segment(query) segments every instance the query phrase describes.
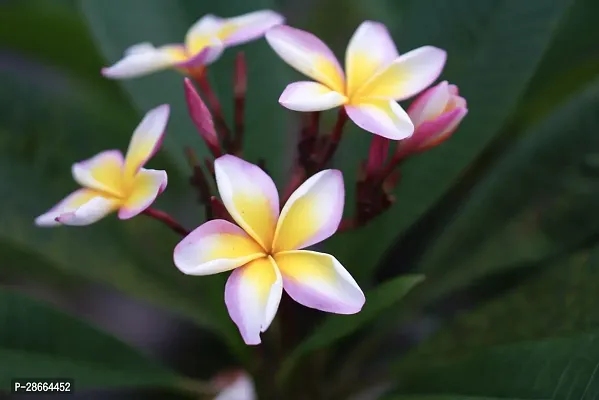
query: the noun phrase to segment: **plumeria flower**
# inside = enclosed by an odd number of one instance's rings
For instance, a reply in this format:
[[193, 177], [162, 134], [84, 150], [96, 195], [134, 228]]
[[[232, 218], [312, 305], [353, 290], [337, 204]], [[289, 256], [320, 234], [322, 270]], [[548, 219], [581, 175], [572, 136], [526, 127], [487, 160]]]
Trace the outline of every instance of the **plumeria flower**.
[[255, 391], [255, 387], [251, 376], [246, 372], [242, 370], [233, 370], [220, 373], [211, 380], [212, 385], [218, 390], [218, 395], [213, 400], [256, 400], [257, 396]]
[[193, 24], [186, 34], [184, 44], [171, 44], [155, 47], [150, 43], [141, 43], [133, 46], [126, 50], [123, 58], [113, 65], [102, 70], [103, 75], [110, 78], [132, 78], [168, 68], [175, 68], [187, 74], [191, 74], [196, 70], [210, 64], [218, 59], [226, 47], [242, 44], [261, 37], [270, 28], [284, 22], [284, 18], [278, 13], [268, 10], [262, 10], [231, 18], [221, 18], [210, 14], [203, 17]]
[[219, 219], [209, 221], [194, 230], [177, 245], [174, 251], [174, 263], [183, 273], [191, 275], [207, 275], [233, 270], [225, 286], [225, 302], [232, 319], [239, 329], [245, 342], [252, 345], [261, 343], [260, 333], [266, 330], [274, 318], [284, 289], [291, 298], [305, 306], [332, 313], [351, 314], [359, 312], [365, 301], [364, 294], [346, 269], [331, 255], [302, 249], [320, 242], [331, 236], [337, 229], [342, 217], [344, 202], [344, 186], [341, 172], [337, 170], [324, 170], [307, 179], [290, 197], [280, 212], [277, 189], [269, 176], [259, 167], [234, 156], [224, 155], [217, 159], [214, 165], [218, 191], [228, 212], [238, 225]]
[[465, 99], [459, 96], [458, 86], [448, 84], [446, 80], [437, 85], [428, 89], [415, 99], [408, 109], [408, 113], [415, 126], [415, 132], [413, 136], [399, 143], [398, 150], [402, 155], [406, 155], [427, 150], [443, 142], [452, 135], [468, 112], [467, 103]]
[[317, 82], [303, 81], [289, 84], [280, 97], [279, 102], [287, 108], [297, 111], [320, 111], [340, 106], [344, 106], [348, 115], [358, 126], [367, 131], [396, 141], [408, 137], [413, 133], [414, 127], [407, 114], [396, 102], [412, 97], [432, 84], [441, 73], [446, 59], [446, 52], [436, 47], [426, 46], [413, 50], [400, 56], [386, 27], [381, 23], [366, 21], [360, 25], [349, 42], [346, 52], [345, 65], [346, 77], [333, 52], [319, 39], [310, 33], [284, 25], [274, 27], [266, 33], [266, 39], [273, 49], [284, 61]]
[[169, 116], [169, 105], [162, 105], [148, 112], [134, 132], [125, 158], [119, 150], [110, 150], [102, 152], [91, 158], [74, 164], [72, 170], [74, 180], [83, 187], [72, 193], [47, 212], [35, 219], [36, 225], [47, 227], [63, 224], [77, 226], [92, 224], [117, 209], [119, 219], [129, 219], [139, 214], [151, 205], [157, 196], [164, 191], [167, 185], [167, 175], [165, 171], [142, 168], [160, 147]]

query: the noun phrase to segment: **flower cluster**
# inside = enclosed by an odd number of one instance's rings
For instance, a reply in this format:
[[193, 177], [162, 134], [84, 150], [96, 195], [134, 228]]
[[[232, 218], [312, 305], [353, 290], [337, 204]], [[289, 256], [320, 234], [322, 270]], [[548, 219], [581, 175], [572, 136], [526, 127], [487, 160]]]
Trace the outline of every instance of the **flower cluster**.
[[[162, 105], [148, 112], [134, 132], [125, 157], [118, 149], [105, 151], [72, 167], [73, 178], [81, 187], [35, 220], [37, 226], [88, 225], [117, 210], [120, 220], [144, 214], [162, 222], [184, 237], [174, 249], [173, 258], [176, 267], [187, 275], [206, 275], [232, 271], [225, 288], [225, 303], [246, 344], [261, 343], [260, 334], [268, 328], [276, 314], [283, 290], [293, 299], [305, 306], [331, 313], [350, 314], [359, 312], [365, 303], [365, 296], [355, 280], [334, 256], [306, 249], [345, 229], [354, 229], [365, 224], [388, 208], [393, 203], [392, 190], [398, 180], [398, 167], [404, 159], [437, 145], [451, 136], [467, 113], [466, 101], [458, 95], [458, 88], [445, 81], [430, 87], [439, 76], [446, 61], [446, 51], [427, 45], [400, 56], [386, 27], [380, 23], [368, 21], [361, 24], [352, 37], [346, 51], [344, 72], [331, 50], [313, 34], [285, 25], [282, 16], [268, 9], [226, 19], [207, 14], [187, 31], [183, 44], [156, 47], [146, 42], [126, 49], [123, 59], [102, 70], [104, 76], [115, 79], [132, 78], [170, 67], [184, 74], [184, 91], [190, 116], [212, 155], [200, 163], [192, 152], [187, 152], [194, 171], [190, 180], [206, 210], [207, 222], [190, 232], [166, 213], [150, 206], [167, 185], [167, 172], [142, 168], [160, 147], [169, 116], [169, 105]], [[280, 193], [262, 165], [254, 165], [242, 159], [244, 108], [247, 81], [244, 56], [240, 52], [236, 61], [234, 88], [234, 129], [229, 128], [218, 101], [206, 78], [207, 67], [218, 59], [225, 48], [263, 37], [287, 64], [314, 80], [290, 83], [280, 96], [279, 103], [288, 109], [309, 113], [302, 126], [295, 168], [288, 185]], [[369, 155], [358, 176], [355, 217], [342, 221], [345, 198], [344, 180], [341, 171], [327, 168], [342, 137], [344, 125], [349, 120], [373, 135]], [[329, 135], [320, 132], [319, 113], [337, 106], [339, 111], [336, 123]], [[406, 112], [397, 102], [419, 95]], [[211, 179], [216, 183], [220, 199], [210, 193]], [[196, 90], [194, 80], [207, 100], [207, 106]], [[392, 141], [397, 146], [389, 158]]]

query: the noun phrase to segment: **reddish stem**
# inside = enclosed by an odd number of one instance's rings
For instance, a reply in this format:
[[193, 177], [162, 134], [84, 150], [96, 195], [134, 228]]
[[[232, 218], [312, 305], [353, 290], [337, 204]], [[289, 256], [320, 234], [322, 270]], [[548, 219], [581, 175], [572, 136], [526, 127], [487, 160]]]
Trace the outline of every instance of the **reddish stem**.
[[399, 165], [403, 159], [403, 158], [400, 154], [396, 153], [395, 153], [392, 158], [387, 164], [384, 169], [379, 172], [377, 179], [378, 184], [382, 184], [386, 179]]
[[283, 206], [289, 198], [294, 191], [302, 184], [306, 177], [306, 173], [304, 169], [298, 165], [296, 165], [292, 173], [291, 179], [286, 187], [283, 192], [281, 206]]
[[244, 52], [238, 52], [235, 62], [234, 87], [234, 127], [235, 135], [233, 152], [239, 155], [243, 146], [244, 124], [244, 117], [245, 103], [247, 88], [247, 70]]
[[338, 146], [342, 136], [343, 132], [343, 128], [348, 118], [345, 108], [341, 107], [338, 114], [337, 121], [332, 132], [328, 142], [325, 148], [319, 161], [317, 170], [322, 169], [330, 160], [334, 154]]
[[187, 230], [173, 218], [167, 213], [156, 209], [150, 208], [146, 208], [142, 213], [165, 224], [175, 232], [183, 236], [189, 235], [189, 231]]
[[337, 230], [338, 233], [350, 230], [356, 227], [357, 225], [356, 221], [352, 218], [348, 219], [343, 219], [340, 224]]
[[214, 120], [217, 126], [217, 131], [221, 136], [225, 149], [227, 149], [231, 134], [230, 130], [226, 123], [219, 100], [212, 89], [210, 82], [207, 78], [206, 69], [203, 69], [200, 73], [196, 75], [196, 79], [199, 86], [206, 99], [208, 104], [211, 109]]

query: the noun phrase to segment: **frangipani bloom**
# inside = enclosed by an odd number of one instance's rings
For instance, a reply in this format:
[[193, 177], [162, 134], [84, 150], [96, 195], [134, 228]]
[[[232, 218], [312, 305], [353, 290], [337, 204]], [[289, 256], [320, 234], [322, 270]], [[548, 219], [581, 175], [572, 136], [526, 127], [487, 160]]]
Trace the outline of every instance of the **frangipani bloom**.
[[134, 132], [125, 158], [119, 150], [110, 150], [102, 152], [91, 158], [74, 164], [72, 168], [73, 177], [82, 187], [69, 195], [46, 213], [36, 218], [35, 223], [39, 226], [73, 225], [78, 226], [92, 224], [118, 208], [118, 218], [129, 219], [144, 211], [167, 186], [167, 175], [165, 171], [142, 168], [156, 152], [160, 146], [169, 116], [169, 105], [162, 105], [148, 112]]
[[408, 113], [415, 126], [415, 133], [409, 138], [399, 143], [398, 150], [402, 154], [416, 153], [427, 150], [439, 144], [451, 136], [468, 112], [466, 99], [460, 97], [457, 86], [448, 84], [446, 80], [437, 85], [428, 89], [415, 99], [408, 109]]
[[359, 312], [365, 301], [364, 294], [346, 269], [331, 255], [302, 249], [320, 242], [331, 236], [337, 229], [341, 220], [344, 203], [344, 186], [341, 172], [336, 170], [324, 170], [312, 176], [294, 192], [280, 212], [277, 189], [269, 176], [259, 167], [234, 156], [224, 155], [216, 160], [214, 165], [218, 191], [227, 210], [238, 225], [219, 219], [209, 221], [194, 230], [177, 245], [174, 251], [174, 263], [183, 273], [191, 275], [207, 275], [233, 270], [225, 286], [225, 301], [231, 318], [238, 327], [245, 342], [252, 345], [261, 343], [260, 333], [266, 330], [274, 318], [284, 289], [291, 298], [305, 306], [332, 313], [351, 314]]
[[301, 30], [282, 25], [273, 28], [266, 33], [266, 39], [278, 55], [291, 66], [317, 82], [304, 81], [289, 84], [278, 101], [287, 108], [298, 111], [320, 111], [343, 105], [349, 117], [364, 130], [396, 141], [408, 137], [413, 133], [414, 127], [407, 114], [396, 102], [412, 97], [432, 84], [440, 74], [446, 59], [446, 52], [436, 47], [424, 46], [400, 56], [389, 33], [384, 25], [376, 22], [366, 21], [359, 26], [350, 41], [346, 51], [345, 64], [346, 77], [333, 53], [322, 41], [312, 34]]
[[260, 37], [270, 28], [284, 22], [284, 18], [279, 14], [269, 10], [261, 10], [236, 17], [224, 19], [210, 14], [203, 17], [193, 24], [186, 34], [184, 44], [172, 44], [155, 47], [148, 42], [135, 45], [126, 50], [123, 58], [113, 65], [102, 70], [104, 76], [112, 78], [132, 78], [168, 68], [175, 68], [185, 73], [190, 73], [217, 60], [226, 47], [242, 44]]

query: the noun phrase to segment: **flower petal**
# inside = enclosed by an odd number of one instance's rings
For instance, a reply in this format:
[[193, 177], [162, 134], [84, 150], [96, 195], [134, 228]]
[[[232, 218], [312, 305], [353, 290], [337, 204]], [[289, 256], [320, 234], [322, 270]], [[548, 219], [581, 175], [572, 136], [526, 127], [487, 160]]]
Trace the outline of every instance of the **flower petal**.
[[293, 83], [287, 86], [279, 99], [280, 104], [289, 109], [296, 111], [320, 111], [325, 110], [339, 106], [345, 103], [347, 99], [344, 95], [331, 90], [326, 86], [316, 82], [303, 81]]
[[66, 197], [48, 211], [35, 219], [35, 224], [38, 226], [47, 227], [60, 225], [60, 223], [56, 221], [56, 218], [63, 214], [74, 211], [92, 199], [98, 196], [98, 192], [88, 189], [78, 189]]
[[205, 38], [211, 37], [218, 38], [218, 33], [225, 22], [224, 19], [212, 14], [207, 14], [196, 21], [188, 30], [185, 36], [185, 47], [191, 52], [201, 50], [201, 48], [196, 48], [195, 45], [200, 40], [205, 40]]
[[238, 328], [246, 344], [256, 345], [261, 343], [260, 332], [264, 332], [270, 325], [276, 313], [281, 299], [283, 286], [280, 273], [271, 256], [257, 259], [233, 271], [226, 284], [225, 291], [225, 302], [230, 316]]
[[237, 226], [225, 220], [215, 219], [201, 225], [184, 238], [174, 249], [174, 262], [178, 269], [189, 275], [210, 275], [230, 270], [241, 266], [255, 259], [265, 256], [263, 250], [247, 233]]
[[391, 63], [388, 67], [377, 74], [372, 79], [359, 89], [356, 95], [361, 97], [389, 99], [393, 99], [400, 101], [412, 97], [428, 87], [438, 78], [445, 64], [446, 58], [446, 53], [444, 50], [430, 46], [424, 46], [404, 54]]
[[196, 68], [205, 66], [210, 64], [217, 60], [222, 54], [225, 48], [223, 43], [215, 37], [209, 37], [202, 41], [198, 41], [194, 43], [195, 51], [187, 50], [188, 58], [177, 63], [175, 67], [182, 69], [184, 73], [189, 73], [189, 70]]
[[130, 47], [125, 52], [123, 58], [111, 66], [103, 68], [101, 72], [105, 77], [118, 79], [138, 77], [170, 67], [179, 62], [183, 61], [187, 58], [183, 46], [179, 45], [169, 45], [156, 48], [148, 43], [141, 43]]
[[236, 17], [227, 19], [224, 25], [219, 32], [219, 38], [224, 42], [226, 46], [238, 45], [258, 38], [264, 35], [266, 31], [275, 26], [282, 24], [285, 20], [283, 16], [271, 10], [261, 10], [252, 12]]
[[397, 102], [393, 101], [377, 100], [369, 100], [368, 102], [355, 106], [345, 106], [348, 116], [360, 127], [365, 130], [392, 140], [400, 140], [413, 135], [414, 127], [408, 115]]
[[314, 175], [304, 182], [289, 198], [282, 210], [277, 226], [273, 243], [273, 252], [300, 249], [321, 242], [334, 234], [340, 223], [343, 212], [345, 194], [342, 173], [338, 170], [324, 170]]
[[215, 160], [214, 166], [218, 190], [224, 205], [233, 219], [268, 252], [271, 248], [272, 240], [279, 213], [279, 201], [277, 189], [271, 178], [259, 167], [232, 155], [224, 155]]
[[376, 73], [389, 66], [399, 55], [395, 45], [385, 25], [379, 22], [365, 21], [360, 25], [351, 38], [346, 51], [346, 57], [345, 61], [347, 77], [347, 91], [349, 97], [376, 74]]
[[294, 68], [309, 77], [327, 86], [331, 89], [340, 93], [344, 93], [344, 74], [334, 54], [322, 41], [312, 34], [301, 30], [284, 25], [279, 25], [270, 29], [265, 35], [266, 39], [275, 52], [286, 62]]
[[57, 221], [64, 225], [81, 226], [92, 224], [103, 218], [110, 213], [117, 209], [120, 203], [120, 199], [105, 197], [100, 195], [93, 198], [75, 210], [61, 215], [56, 218]]
[[164, 104], [149, 111], [144, 117], [133, 133], [125, 159], [125, 168], [124, 173], [127, 178], [133, 177], [137, 172], [156, 152], [160, 147], [169, 117], [170, 109], [169, 105]]
[[124, 201], [118, 213], [119, 219], [129, 219], [139, 214], [149, 207], [153, 203], [157, 196], [165, 190], [168, 181], [166, 171], [146, 169], [142, 168], [138, 172], [132, 182], [132, 187], [128, 196]]
[[342, 314], [354, 314], [361, 310], [365, 302], [365, 296], [356, 282], [345, 268], [340, 264], [336, 258], [328, 254], [302, 250], [300, 251], [289, 251], [276, 254], [274, 257], [283, 278], [283, 285], [286, 292], [297, 302], [305, 306], [327, 312]]
[[450, 99], [450, 95], [449, 86], [447, 81], [444, 81], [422, 92], [410, 105], [407, 111], [414, 125], [417, 126], [421, 123], [427, 120], [434, 119], [442, 113], [446, 107]]
[[239, 371], [225, 372], [212, 379], [211, 383], [219, 389], [218, 395], [213, 400], [257, 400], [257, 396], [252, 378], [247, 372], [241, 370]]
[[73, 164], [72, 169], [72, 174], [75, 181], [84, 187], [107, 193], [117, 197], [121, 196], [122, 192], [122, 176], [124, 161], [122, 153], [118, 150], [109, 150], [100, 153], [93, 157], [83, 161]]
[[81, 225], [88, 225], [97, 221], [116, 209], [119, 204], [119, 199], [108, 197], [104, 197], [102, 193], [88, 189], [79, 189], [72, 193], [47, 212], [35, 219], [35, 224], [39, 226], [48, 227], [62, 224], [78, 226]]

